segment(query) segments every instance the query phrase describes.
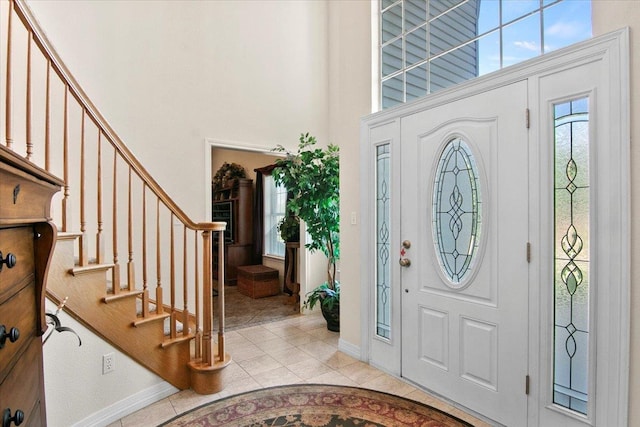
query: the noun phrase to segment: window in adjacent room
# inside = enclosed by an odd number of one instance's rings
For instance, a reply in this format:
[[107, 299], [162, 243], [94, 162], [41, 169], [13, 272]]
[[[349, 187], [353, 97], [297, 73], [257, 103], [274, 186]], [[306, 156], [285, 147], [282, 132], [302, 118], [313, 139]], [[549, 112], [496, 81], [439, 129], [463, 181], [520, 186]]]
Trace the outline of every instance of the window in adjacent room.
[[268, 175], [264, 177], [264, 255], [267, 256], [285, 257], [285, 244], [281, 238], [278, 229], [278, 224], [284, 216], [287, 196], [287, 192], [284, 186], [276, 185], [272, 176]]

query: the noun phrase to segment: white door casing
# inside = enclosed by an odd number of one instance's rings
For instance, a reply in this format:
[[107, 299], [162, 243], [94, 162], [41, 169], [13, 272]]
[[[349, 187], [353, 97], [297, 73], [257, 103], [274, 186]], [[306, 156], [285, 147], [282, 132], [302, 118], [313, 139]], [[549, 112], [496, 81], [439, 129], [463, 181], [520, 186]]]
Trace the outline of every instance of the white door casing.
[[[405, 151], [406, 124], [426, 110], [451, 112], [430, 130], [413, 133], [436, 139], [436, 132], [454, 132], [449, 127], [488, 124], [493, 116], [489, 113], [481, 117], [461, 114], [455, 102], [525, 81], [530, 112], [527, 217], [528, 240], [531, 244], [528, 285], [524, 311], [511, 314], [519, 317], [525, 312], [526, 370], [530, 378], [524, 421], [509, 425], [550, 426], [559, 425], [626, 425], [628, 410], [629, 314], [630, 259], [629, 254], [629, 119], [628, 28], [567, 48], [429, 96], [419, 101], [374, 114], [362, 120], [362, 187], [372, 189], [372, 147], [381, 141], [370, 138], [373, 128], [387, 126], [387, 139], [394, 143], [393, 156]], [[591, 334], [589, 398], [591, 402], [588, 418], [579, 416], [551, 404], [553, 321], [550, 306], [553, 302], [552, 271], [553, 234], [551, 229], [553, 200], [550, 191], [553, 150], [551, 105], [555, 102], [587, 95], [593, 101], [591, 117], [592, 157], [592, 238], [591, 261], [595, 266], [591, 284]], [[426, 263], [428, 247], [414, 240], [406, 255], [414, 263], [403, 273], [396, 259], [391, 265], [393, 308], [392, 336], [401, 336], [402, 340], [381, 340], [375, 337], [375, 271], [375, 256], [372, 252], [375, 215], [371, 193], [363, 190], [362, 197], [362, 357], [381, 368], [414, 381], [426, 388], [432, 383], [446, 391], [455, 385], [420, 379], [421, 374], [407, 364], [411, 357], [405, 350], [416, 351], [407, 341], [415, 341], [418, 331], [407, 326], [417, 322], [398, 322], [396, 317], [412, 299], [403, 292], [407, 280], [419, 283], [424, 277], [411, 278], [413, 268]], [[391, 177], [394, 203], [401, 206], [403, 222], [400, 234], [399, 213], [394, 208], [391, 247], [398, 250], [405, 235], [405, 205], [418, 202], [398, 198], [400, 181], [420, 180], [429, 188], [421, 166], [409, 174], [403, 161], [396, 165]], [[465, 316], [466, 327], [480, 337], [491, 336], [489, 322], [472, 322]], [[434, 289], [423, 291], [443, 300], [453, 292]], [[495, 407], [473, 407], [481, 415], [492, 417]], [[494, 249], [488, 240], [483, 257], [491, 256]], [[502, 375], [512, 376], [511, 371], [497, 369], [498, 385]], [[437, 324], [438, 310], [432, 310], [430, 319]], [[482, 167], [489, 171], [488, 161], [481, 153]], [[502, 229], [488, 229], [499, 239]], [[522, 381], [520, 371], [513, 373], [514, 381]], [[448, 335], [444, 339], [460, 341], [458, 336]], [[431, 229], [416, 231], [430, 237]], [[452, 395], [453, 402], [463, 404], [462, 399]], [[431, 170], [437, 158], [426, 164]], [[480, 381], [488, 394], [493, 391]], [[415, 223], [410, 211], [407, 221]], [[480, 339], [481, 346], [487, 347], [486, 340]], [[526, 249], [514, 248], [519, 255]], [[491, 182], [491, 172], [487, 172], [486, 179]], [[458, 298], [457, 305], [463, 305], [463, 298]], [[386, 352], [385, 357], [373, 353]], [[425, 113], [425, 123], [431, 119]], [[490, 209], [488, 215], [498, 215]]]

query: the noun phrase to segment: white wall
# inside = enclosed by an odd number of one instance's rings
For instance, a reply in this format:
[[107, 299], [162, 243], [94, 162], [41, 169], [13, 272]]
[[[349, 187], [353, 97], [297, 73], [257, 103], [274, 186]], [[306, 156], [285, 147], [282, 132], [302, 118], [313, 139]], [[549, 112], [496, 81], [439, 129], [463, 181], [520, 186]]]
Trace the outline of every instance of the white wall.
[[[70, 332], [57, 332], [50, 329], [45, 336], [50, 335], [43, 348], [45, 392], [48, 426], [95, 425], [106, 425], [117, 420], [131, 412], [176, 392], [177, 389], [156, 375], [143, 368], [136, 362], [107, 343], [67, 315], [62, 311], [58, 316], [63, 326], [70, 327], [77, 333], [82, 341], [82, 345], [78, 347], [78, 339]], [[102, 355], [113, 353], [115, 369], [109, 373], [102, 375]], [[55, 305], [47, 300], [47, 311], [53, 313], [57, 310]], [[135, 394], [137, 399], [129, 398]]]
[[280, 143], [294, 147], [301, 131], [309, 131], [325, 141], [328, 127], [327, 27], [326, 3], [315, 1], [102, 1], [45, 1], [29, 0], [28, 4], [69, 69], [118, 134], [159, 183], [194, 220], [203, 220], [205, 212], [203, 142], [207, 137], [225, 141], [236, 141], [269, 149]]
[[[330, 96], [330, 141], [340, 146], [340, 180], [341, 248], [340, 271], [341, 293], [341, 339], [351, 349], [360, 348], [360, 228], [359, 223], [360, 211], [360, 161], [359, 146], [360, 118], [372, 112], [371, 45], [371, 2], [354, 0], [352, 1], [329, 2]], [[356, 224], [352, 224], [351, 217], [355, 213]]]

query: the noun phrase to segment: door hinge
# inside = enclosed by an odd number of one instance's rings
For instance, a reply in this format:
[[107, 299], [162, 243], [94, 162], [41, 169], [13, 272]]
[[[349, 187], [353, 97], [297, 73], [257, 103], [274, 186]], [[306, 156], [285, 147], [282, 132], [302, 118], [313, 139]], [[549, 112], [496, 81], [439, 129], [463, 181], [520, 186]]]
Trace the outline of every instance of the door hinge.
[[525, 111], [525, 118], [526, 128], [529, 129], [530, 127], [530, 110], [527, 108]]
[[526, 375], [525, 380], [525, 394], [528, 395], [529, 395], [530, 387], [530, 376], [528, 375]]
[[527, 242], [526, 249], [526, 258], [528, 263], [532, 262], [531, 261], [531, 246], [530, 242]]

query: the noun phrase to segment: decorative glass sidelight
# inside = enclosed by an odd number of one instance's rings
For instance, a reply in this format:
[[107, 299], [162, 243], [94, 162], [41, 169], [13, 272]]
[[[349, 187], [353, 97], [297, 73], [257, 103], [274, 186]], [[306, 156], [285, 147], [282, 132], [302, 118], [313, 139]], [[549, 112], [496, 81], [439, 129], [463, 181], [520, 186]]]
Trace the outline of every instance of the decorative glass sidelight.
[[390, 185], [391, 171], [390, 144], [383, 144], [376, 147], [376, 274], [376, 335], [386, 339], [390, 339], [391, 323], [391, 295], [390, 291], [391, 275], [390, 252], [390, 216], [391, 212], [390, 199]]
[[441, 155], [437, 167], [435, 179], [432, 205], [433, 213], [433, 235], [437, 257], [442, 271], [451, 284], [455, 286], [461, 285], [466, 275], [472, 270], [480, 239], [482, 219], [482, 207], [480, 183], [477, 166], [471, 149], [461, 138], [457, 137], [448, 142]]
[[553, 402], [557, 404], [583, 414], [587, 414], [589, 361], [589, 224], [590, 201], [589, 152], [589, 106], [588, 97], [554, 105], [555, 132], [554, 213], [554, 283], [554, 385]]

